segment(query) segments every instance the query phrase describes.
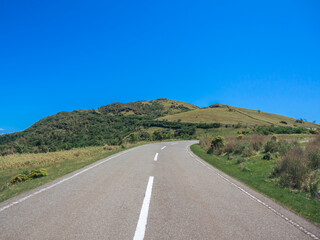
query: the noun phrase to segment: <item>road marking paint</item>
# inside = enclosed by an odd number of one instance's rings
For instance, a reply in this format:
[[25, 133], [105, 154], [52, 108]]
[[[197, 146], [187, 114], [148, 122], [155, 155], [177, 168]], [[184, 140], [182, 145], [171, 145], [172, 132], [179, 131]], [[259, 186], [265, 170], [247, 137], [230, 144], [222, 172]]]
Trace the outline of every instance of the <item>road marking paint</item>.
[[166, 148], [167, 147], [165, 146], [160, 149], [162, 150]]
[[158, 157], [158, 153], [156, 153], [154, 159], [154, 161], [157, 161]]
[[120, 156], [133, 150], [138, 149], [136, 148], [128, 150], [125, 151], [110, 157], [104, 160], [89, 167], [87, 167], [79, 172], [78, 172], [51, 185], [47, 187], [41, 189], [16, 201], [9, 204], [1, 208], [0, 207], [0, 212], [4, 211], [4, 210], [9, 208], [22, 202], [28, 199], [52, 188], [75, 177], [92, 169], [115, 158]]
[[213, 166], [209, 165], [202, 160], [189, 150], [191, 145], [188, 145], [186, 148], [187, 151], [192, 158], [205, 167], [213, 172], [224, 180], [226, 181], [235, 187], [248, 196], [252, 199], [266, 207], [266, 208], [270, 210], [290, 224], [298, 229], [307, 235], [316, 240], [320, 240], [320, 238], [318, 237], [314, 234], [310, 232], [303, 227], [298, 224], [285, 216], [256, 197], [251, 194], [242, 188], [225, 177], [215, 170]]
[[149, 207], [151, 198], [153, 182], [154, 178], [153, 176], [150, 176], [149, 179], [145, 195], [140, 213], [139, 219], [137, 225], [135, 233], [133, 240], [143, 240], [144, 238], [147, 222]]

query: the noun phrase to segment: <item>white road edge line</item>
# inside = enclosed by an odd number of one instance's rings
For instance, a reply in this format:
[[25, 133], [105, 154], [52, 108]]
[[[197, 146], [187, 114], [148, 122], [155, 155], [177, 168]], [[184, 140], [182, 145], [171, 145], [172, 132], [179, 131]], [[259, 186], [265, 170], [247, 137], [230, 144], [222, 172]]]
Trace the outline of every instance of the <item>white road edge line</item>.
[[165, 146], [160, 149], [162, 150], [166, 148], [167, 147]]
[[149, 179], [145, 195], [140, 213], [139, 219], [137, 225], [135, 233], [133, 240], [143, 240], [144, 238], [147, 222], [149, 207], [151, 198], [153, 182], [154, 178], [153, 176], [150, 176]]
[[214, 167], [205, 163], [204, 164], [204, 160], [200, 160], [196, 155], [189, 150], [192, 144], [190, 145], [188, 145], [186, 149], [190, 156], [202, 165], [204, 166], [229, 183], [240, 190], [241, 191], [252, 199], [256, 201], [264, 206], [293, 226], [295, 227], [307, 235], [316, 240], [320, 240], [320, 238], [318, 237], [314, 234], [310, 232], [303, 227], [298, 224], [282, 214], [270, 206], [251, 194], [242, 188], [225, 177], [221, 175], [221, 174], [214, 170]]
[[110, 157], [98, 163], [84, 169], [79, 172], [78, 172], [51, 185], [47, 187], [41, 189], [16, 201], [9, 204], [1, 208], [0, 207], [0, 212], [4, 211], [4, 210], [9, 208], [22, 202], [28, 199], [52, 188], [66, 181], [70, 180], [75, 177], [92, 169], [119, 156], [120, 156], [133, 150], [137, 148], [135, 148], [133, 149], [127, 150], [125, 151]]
[[154, 161], [157, 161], [158, 157], [158, 153], [156, 153], [154, 159]]

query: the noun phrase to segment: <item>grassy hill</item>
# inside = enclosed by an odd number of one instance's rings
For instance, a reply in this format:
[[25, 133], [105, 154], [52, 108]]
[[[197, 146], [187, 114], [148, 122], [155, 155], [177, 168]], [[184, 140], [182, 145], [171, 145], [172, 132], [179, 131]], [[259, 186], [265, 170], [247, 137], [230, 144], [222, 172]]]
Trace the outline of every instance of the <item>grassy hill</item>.
[[[193, 110], [199, 108], [194, 105], [182, 102], [165, 99], [158, 99], [151, 101], [142, 101], [130, 103], [115, 103], [91, 110], [82, 110], [70, 112], [60, 112], [56, 114], [40, 120], [24, 131], [0, 136], [0, 155], [5, 155], [13, 153], [33, 152], [44, 152], [70, 149], [76, 147], [93, 146], [106, 144], [115, 145], [120, 145], [125, 141], [150, 140], [153, 138], [147, 130], [152, 127], [158, 127], [159, 123], [154, 123], [155, 118], [171, 114], [179, 113]], [[163, 132], [158, 138], [166, 137], [171, 138], [169, 131], [165, 137]], [[130, 136], [130, 132], [135, 134]], [[164, 128], [170, 128], [169, 125]], [[183, 135], [183, 132], [177, 135]]]
[[[319, 128], [319, 125], [306, 122], [298, 122], [294, 119], [278, 115], [257, 111], [216, 104], [203, 109], [188, 103], [161, 98], [153, 101], [141, 101], [129, 103], [113, 103], [96, 109], [67, 112], [61, 112], [40, 120], [24, 131], [0, 136], [0, 155], [6, 155], [14, 153], [30, 153], [49, 152], [87, 146], [95, 146], [107, 144], [112, 145], [120, 145], [126, 142], [147, 141], [177, 138], [186, 139], [196, 138], [197, 135], [210, 132], [214, 134], [218, 132], [217, 128], [227, 125], [232, 132], [241, 130], [241, 126], [245, 128], [246, 133], [254, 131], [264, 134], [273, 133], [308, 133], [307, 128]], [[282, 126], [286, 129], [257, 129], [256, 126]], [[284, 127], [290, 127], [300, 130], [297, 131]]]
[[174, 114], [169, 116], [165, 116], [158, 118], [158, 120], [179, 121], [183, 122], [196, 123], [207, 123], [218, 122], [224, 124], [235, 125], [239, 123], [243, 125], [252, 126], [266, 126], [270, 125], [281, 126], [300, 127], [307, 128], [319, 128], [319, 125], [313, 123], [302, 121], [298, 121], [295, 119], [275, 114], [263, 112], [258, 110], [252, 110], [225, 105], [219, 104], [215, 104], [206, 108], [196, 109], [192, 111]]
[[98, 113], [117, 115], [131, 115], [133, 114], [141, 116], [145, 116], [154, 117], [173, 114], [199, 109], [197, 106], [187, 103], [179, 101], [175, 101], [163, 98], [150, 101], [140, 101], [129, 103], [113, 103], [99, 108], [95, 111]]

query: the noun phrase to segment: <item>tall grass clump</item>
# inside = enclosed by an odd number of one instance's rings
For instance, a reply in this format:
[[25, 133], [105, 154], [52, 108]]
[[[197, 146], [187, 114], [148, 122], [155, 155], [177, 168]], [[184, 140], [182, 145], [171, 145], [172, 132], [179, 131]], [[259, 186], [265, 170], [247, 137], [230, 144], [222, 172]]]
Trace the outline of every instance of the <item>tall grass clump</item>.
[[251, 140], [250, 138], [251, 142], [250, 140], [253, 149], [256, 151], [260, 151], [263, 145], [265, 138], [264, 136], [255, 134], [253, 135], [251, 135]]
[[212, 138], [209, 136], [203, 136], [205, 137], [201, 137], [199, 143], [201, 148], [205, 150], [207, 152], [209, 151], [211, 144]]
[[308, 142], [305, 148], [294, 143], [292, 146], [287, 148], [286, 151], [283, 151], [279, 160], [278, 160], [273, 172], [273, 176], [278, 177], [280, 185], [285, 187], [289, 187], [299, 189], [303, 189], [309, 192], [313, 196], [319, 196], [320, 174], [320, 136]]
[[277, 164], [275, 168], [274, 173], [276, 176], [279, 176], [279, 184], [285, 187], [291, 187], [300, 189], [307, 173], [308, 173], [308, 163], [306, 159], [306, 155], [303, 149], [302, 148], [297, 146], [288, 151], [284, 153], [281, 160], [277, 162]]
[[314, 170], [319, 169], [320, 167], [320, 136], [312, 140], [307, 144], [306, 149], [307, 155], [309, 162], [310, 168]]

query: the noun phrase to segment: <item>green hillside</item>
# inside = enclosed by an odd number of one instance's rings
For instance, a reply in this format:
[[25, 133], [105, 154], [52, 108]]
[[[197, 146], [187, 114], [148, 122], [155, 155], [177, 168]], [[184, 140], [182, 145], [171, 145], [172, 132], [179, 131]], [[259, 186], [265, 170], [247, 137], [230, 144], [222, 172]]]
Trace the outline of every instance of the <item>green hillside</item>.
[[[319, 125], [306, 122], [298, 122], [294, 119], [278, 115], [257, 111], [216, 104], [203, 109], [188, 103], [161, 98], [153, 101], [141, 101], [129, 103], [113, 103], [96, 109], [88, 110], [81, 110], [70, 112], [61, 112], [40, 120], [24, 131], [0, 136], [0, 155], [6, 155], [14, 153], [30, 153], [49, 152], [87, 146], [94, 146], [107, 144], [112, 145], [120, 145], [125, 142], [147, 141], [177, 138], [184, 139], [196, 138], [198, 134], [206, 133], [210, 132], [214, 135], [218, 128], [225, 127], [229, 127], [231, 132], [239, 132], [241, 127], [245, 128], [245, 133], [256, 132], [261, 134], [280, 133], [311, 133], [307, 128], [319, 128]], [[268, 128], [258, 129], [257, 126], [272, 126]], [[282, 126], [282, 128], [275, 128], [274, 126]], [[226, 130], [220, 129], [220, 132]]]
[[[199, 108], [194, 105], [178, 101], [174, 101], [166, 99], [159, 99], [151, 101], [142, 101], [130, 103], [115, 103], [91, 110], [82, 110], [70, 112], [61, 112], [40, 120], [24, 131], [0, 136], [0, 155], [5, 155], [13, 153], [34, 152], [42, 152], [55, 151], [63, 149], [67, 150], [76, 147], [92, 146], [105, 144], [116, 145], [121, 145], [124, 141], [147, 140], [151, 140], [153, 136], [146, 130], [152, 127], [159, 127], [159, 123], [153, 121], [155, 118], [171, 114], [184, 112], [193, 110]], [[170, 138], [171, 136], [168, 132], [166, 137], [163, 132], [156, 138]], [[178, 137], [184, 135], [183, 131], [179, 133], [178, 130], [174, 134]], [[130, 136], [130, 132], [136, 134]], [[171, 128], [169, 125], [164, 128]]]
[[312, 123], [291, 118], [275, 114], [263, 112], [258, 110], [252, 110], [225, 105], [219, 104], [215, 104], [205, 108], [201, 109], [197, 109], [193, 111], [175, 114], [168, 116], [160, 117], [159, 120], [178, 121], [193, 123], [207, 123], [218, 122], [223, 124], [227, 124], [234, 125], [239, 123], [243, 125], [250, 126], [266, 126], [270, 125], [281, 126], [300, 127], [307, 128], [319, 128], [319, 125]]

